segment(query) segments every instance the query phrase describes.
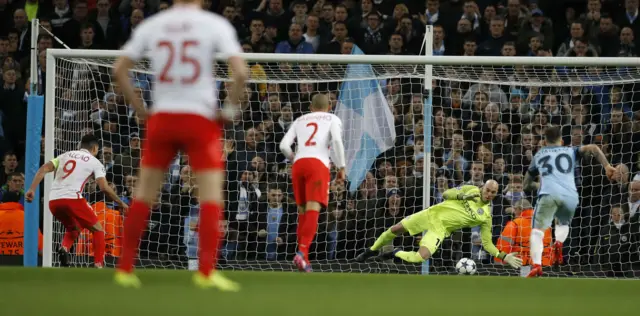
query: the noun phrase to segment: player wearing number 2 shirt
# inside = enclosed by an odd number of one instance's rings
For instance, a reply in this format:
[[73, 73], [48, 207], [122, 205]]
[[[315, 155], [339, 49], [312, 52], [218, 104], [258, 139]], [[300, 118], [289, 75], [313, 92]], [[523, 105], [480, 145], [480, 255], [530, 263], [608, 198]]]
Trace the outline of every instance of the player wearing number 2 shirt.
[[95, 266], [100, 268], [104, 265], [105, 238], [103, 229], [94, 211], [82, 196], [84, 186], [92, 175], [95, 179], [97, 184], [104, 193], [111, 199], [116, 202], [124, 209], [128, 207], [109, 186], [105, 176], [105, 168], [95, 156], [98, 152], [98, 139], [92, 135], [87, 135], [82, 138], [80, 150], [66, 152], [41, 166], [37, 172], [25, 197], [28, 202], [33, 201], [35, 190], [44, 177], [46, 173], [55, 171], [53, 183], [49, 193], [49, 208], [51, 212], [65, 227], [65, 232], [61, 246], [58, 251], [59, 258], [61, 266], [69, 266], [69, 250], [80, 233], [80, 229], [87, 229], [92, 231], [93, 237], [94, 261]]
[[[329, 168], [330, 160], [330, 145], [334, 146], [336, 156], [334, 162], [338, 170], [338, 178], [344, 179], [345, 156], [342, 140], [342, 124], [340, 118], [333, 114], [327, 113], [329, 109], [329, 99], [324, 95], [318, 94], [312, 99], [311, 108], [311, 113], [304, 115], [295, 120], [281, 141], [280, 149], [290, 160], [294, 160], [292, 171], [292, 182], [296, 203], [298, 207], [298, 227], [297, 231], [298, 251], [294, 259], [294, 263], [300, 271], [311, 272], [311, 266], [308, 260], [309, 247], [315, 236], [317, 228], [319, 213], [321, 206], [327, 207], [328, 201], [330, 174]], [[297, 150], [294, 157], [291, 146], [297, 138]]]
[[614, 169], [608, 162], [601, 150], [595, 145], [587, 145], [579, 147], [562, 147], [561, 131], [558, 126], [545, 128], [545, 139], [546, 145], [536, 153], [526, 174], [524, 182], [525, 189], [530, 189], [534, 187], [533, 177], [540, 176], [540, 184], [537, 201], [532, 221], [532, 227], [530, 239], [530, 254], [533, 265], [528, 277], [537, 277], [542, 275], [542, 258], [544, 231], [552, 225], [554, 218], [558, 219], [554, 230], [555, 240], [553, 250], [558, 261], [562, 264], [562, 246], [569, 233], [569, 226], [579, 202], [579, 197], [575, 183], [575, 170], [581, 156], [586, 153], [592, 154], [603, 166], [609, 175]]
[[[139, 119], [143, 121], [147, 115], [146, 110], [133, 91], [129, 71], [136, 62], [144, 58], [148, 59], [155, 74], [152, 93], [153, 107], [146, 125], [146, 138], [143, 142], [143, 154], [140, 172], [130, 213], [125, 221], [123, 247], [115, 278], [117, 284], [127, 287], [140, 287], [140, 282], [133, 273], [133, 267], [140, 240], [153, 203], [162, 184], [165, 170], [178, 151], [184, 151], [190, 158], [190, 164], [195, 174], [200, 205], [199, 250], [199, 271], [192, 277], [195, 285], [202, 288], [216, 287], [222, 290], [237, 291], [239, 286], [218, 273], [213, 273], [221, 234], [218, 223], [223, 207], [224, 164], [221, 145], [222, 127], [219, 118], [232, 119], [237, 112], [240, 96], [244, 91], [244, 85], [248, 71], [245, 63], [239, 55], [241, 51], [233, 26], [223, 17], [203, 10], [201, 0], [176, 0], [171, 8], [157, 14], [141, 23], [134, 31], [131, 38], [123, 47], [123, 54], [114, 65], [114, 75], [126, 98], [130, 101]], [[233, 83], [221, 112], [218, 108], [217, 95], [214, 74], [214, 56], [217, 52], [226, 56], [233, 78]]]

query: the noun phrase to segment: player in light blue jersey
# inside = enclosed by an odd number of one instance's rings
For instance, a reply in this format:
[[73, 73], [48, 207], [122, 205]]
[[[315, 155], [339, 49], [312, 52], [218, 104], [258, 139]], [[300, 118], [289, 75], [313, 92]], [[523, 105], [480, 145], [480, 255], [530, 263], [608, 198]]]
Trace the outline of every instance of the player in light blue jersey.
[[[556, 258], [562, 263], [562, 246], [569, 233], [569, 226], [579, 202], [579, 197], [575, 183], [575, 171], [582, 155], [591, 153], [602, 165], [609, 175], [616, 169], [610, 165], [602, 151], [595, 145], [587, 145], [579, 147], [562, 147], [561, 130], [558, 126], [545, 128], [545, 139], [546, 145], [536, 153], [525, 176], [524, 183], [525, 189], [538, 189], [538, 200], [536, 205], [532, 222], [532, 229], [530, 239], [530, 254], [533, 265], [528, 277], [537, 277], [542, 275], [541, 263], [542, 259], [544, 231], [550, 227], [555, 217], [557, 221], [555, 229], [555, 237], [554, 250]], [[540, 176], [539, 184], [534, 182], [534, 178]]]

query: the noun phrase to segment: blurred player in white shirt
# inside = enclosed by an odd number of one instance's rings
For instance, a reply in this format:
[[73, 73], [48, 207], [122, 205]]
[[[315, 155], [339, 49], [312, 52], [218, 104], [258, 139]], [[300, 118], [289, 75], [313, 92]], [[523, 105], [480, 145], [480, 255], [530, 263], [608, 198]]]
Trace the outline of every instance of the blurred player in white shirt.
[[32, 202], [34, 198], [34, 192], [46, 174], [55, 171], [55, 177], [49, 193], [49, 208], [51, 212], [65, 227], [65, 232], [61, 246], [58, 250], [59, 259], [61, 266], [69, 266], [69, 251], [80, 233], [81, 228], [91, 230], [93, 237], [94, 261], [95, 267], [102, 268], [104, 264], [105, 242], [105, 237], [103, 229], [93, 209], [82, 196], [85, 184], [91, 176], [95, 178], [97, 185], [110, 199], [114, 201], [125, 211], [128, 207], [109, 186], [105, 177], [107, 173], [102, 163], [95, 157], [99, 150], [98, 139], [92, 135], [86, 135], [81, 140], [81, 149], [67, 152], [62, 154], [41, 166], [37, 172], [25, 196], [27, 202]]
[[[303, 115], [294, 121], [280, 143], [280, 149], [289, 160], [294, 160], [292, 172], [292, 180], [294, 195], [298, 209], [298, 224], [297, 233], [298, 251], [294, 259], [294, 263], [300, 271], [311, 272], [311, 266], [308, 259], [309, 247], [315, 237], [317, 229], [320, 207], [327, 207], [329, 193], [330, 171], [330, 145], [334, 146], [335, 152], [334, 163], [338, 169], [337, 179], [345, 180], [345, 161], [344, 146], [342, 140], [342, 122], [336, 115], [329, 113], [330, 107], [329, 99], [324, 94], [318, 94], [313, 97], [311, 105], [311, 113]], [[297, 147], [295, 155], [292, 151], [291, 146], [297, 138]]]
[[[224, 17], [202, 10], [200, 0], [179, 0], [169, 9], [156, 14], [139, 25], [123, 48], [124, 54], [115, 64], [114, 75], [126, 98], [131, 103], [140, 119], [144, 121], [147, 115], [141, 100], [136, 97], [128, 72], [138, 60], [147, 57], [155, 74], [152, 95], [154, 101], [150, 116], [146, 122], [146, 139], [143, 143], [143, 154], [140, 173], [130, 213], [125, 221], [123, 251], [116, 274], [116, 283], [126, 287], [140, 287], [140, 282], [133, 273], [133, 267], [140, 240], [153, 203], [162, 185], [165, 171], [178, 150], [187, 153], [195, 174], [200, 205], [199, 246], [199, 270], [194, 276], [194, 283], [201, 288], [217, 287], [222, 290], [237, 291], [239, 286], [218, 273], [212, 273], [217, 256], [221, 234], [218, 224], [223, 206], [224, 161], [222, 157], [222, 127], [218, 115], [230, 120], [236, 112], [248, 73], [246, 63], [238, 54], [242, 52], [234, 28]], [[215, 53], [227, 54], [233, 82], [229, 96], [230, 103], [218, 112], [213, 63]]]

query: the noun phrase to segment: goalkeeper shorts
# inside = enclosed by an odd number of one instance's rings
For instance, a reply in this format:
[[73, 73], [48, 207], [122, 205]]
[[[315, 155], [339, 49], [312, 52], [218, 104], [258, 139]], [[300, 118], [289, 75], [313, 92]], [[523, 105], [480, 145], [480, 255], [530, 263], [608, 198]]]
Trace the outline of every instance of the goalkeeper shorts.
[[142, 166], [165, 170], [180, 150], [189, 156], [189, 164], [194, 171], [203, 170], [224, 170], [225, 162], [222, 148], [222, 127], [220, 123], [196, 114], [174, 113], [155, 113], [148, 119], [146, 129], [146, 138], [143, 142], [143, 148]]
[[437, 251], [446, 235], [446, 231], [442, 226], [442, 225], [432, 220], [429, 215], [428, 208], [424, 210], [404, 218], [401, 222], [402, 226], [413, 236], [419, 234], [424, 233], [420, 242], [419, 245], [428, 249], [432, 255]]

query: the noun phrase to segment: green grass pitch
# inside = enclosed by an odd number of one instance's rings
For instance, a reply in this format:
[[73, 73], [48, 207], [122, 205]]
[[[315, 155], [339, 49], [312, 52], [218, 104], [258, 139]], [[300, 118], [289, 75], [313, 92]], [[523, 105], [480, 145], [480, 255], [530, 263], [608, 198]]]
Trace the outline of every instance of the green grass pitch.
[[226, 272], [227, 276], [242, 283], [243, 289], [238, 293], [222, 293], [215, 290], [199, 290], [191, 285], [191, 275], [189, 271], [137, 270], [144, 286], [139, 290], [118, 288], [112, 281], [113, 270], [0, 268], [0, 316], [63, 316], [79, 315], [86, 316], [169, 315], [173, 316], [218, 315], [304, 316], [319, 315], [333, 316], [388, 315], [396, 316], [485, 315], [499, 316], [508, 315], [526, 316], [575, 315], [638, 315], [638, 297], [640, 282], [629, 280], [560, 279], [535, 279], [471, 276], [438, 276], [319, 273], [308, 274], [267, 272]]

